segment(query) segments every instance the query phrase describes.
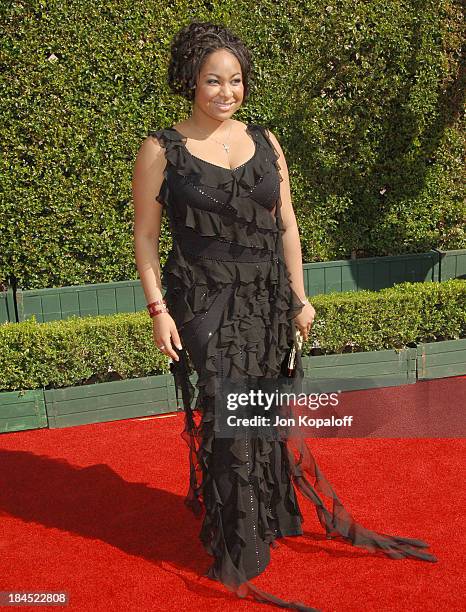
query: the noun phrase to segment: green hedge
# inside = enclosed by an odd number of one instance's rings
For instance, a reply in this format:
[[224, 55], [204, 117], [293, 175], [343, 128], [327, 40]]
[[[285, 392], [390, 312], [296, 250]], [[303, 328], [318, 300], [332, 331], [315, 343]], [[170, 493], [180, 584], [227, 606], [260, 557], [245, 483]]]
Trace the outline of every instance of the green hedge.
[[[280, 140], [288, 161], [294, 204], [301, 230], [304, 261], [326, 261], [356, 256], [377, 256], [466, 247], [464, 224], [462, 89], [460, 66], [463, 18], [460, 3], [453, 0], [304, 0], [222, 1], [176, 0], [168, 6], [165, 0], [118, 1], [76, 0], [71, 5], [55, 0], [6, 3], [2, 10], [3, 37], [0, 124], [3, 198], [0, 202], [0, 279], [27, 289], [137, 279], [132, 232], [131, 176], [136, 153], [147, 132], [172, 125], [188, 116], [190, 103], [170, 93], [165, 82], [171, 36], [192, 18], [230, 25], [249, 45], [256, 61], [251, 99], [234, 117], [268, 125]], [[163, 264], [171, 242], [164, 216], [161, 259]]]
[[[42, 323], [31, 320], [14, 324], [9, 323], [0, 326], [0, 390], [8, 390], [62, 387], [94, 382], [145, 376], [169, 372], [169, 359], [160, 353], [153, 343], [151, 322], [146, 312], [79, 318]], [[466, 337], [466, 282], [455, 279], [440, 283], [406, 283], [378, 292], [361, 291], [314, 296], [312, 300], [316, 310], [316, 318], [311, 336], [303, 348], [303, 354], [354, 352], [404, 347], [415, 343]]]

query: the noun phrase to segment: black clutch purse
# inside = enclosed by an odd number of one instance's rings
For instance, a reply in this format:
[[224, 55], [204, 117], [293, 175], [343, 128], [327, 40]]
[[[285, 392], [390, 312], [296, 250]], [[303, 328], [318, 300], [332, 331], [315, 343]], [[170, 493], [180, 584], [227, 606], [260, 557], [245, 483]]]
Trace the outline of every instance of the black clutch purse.
[[296, 374], [296, 369], [297, 353], [301, 350], [303, 342], [303, 337], [299, 329], [295, 329], [295, 336], [293, 342], [291, 346], [288, 350], [284, 360], [282, 364], [282, 376], [290, 378], [294, 377]]

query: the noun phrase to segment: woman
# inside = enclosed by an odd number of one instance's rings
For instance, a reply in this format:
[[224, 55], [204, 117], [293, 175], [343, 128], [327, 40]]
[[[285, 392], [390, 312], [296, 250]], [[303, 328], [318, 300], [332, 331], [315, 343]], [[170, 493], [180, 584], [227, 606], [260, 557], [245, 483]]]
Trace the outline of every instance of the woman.
[[[134, 235], [136, 260], [153, 324], [153, 338], [159, 349], [172, 360], [171, 367], [186, 415], [184, 437], [190, 448], [190, 488], [185, 502], [197, 513], [204, 513], [200, 539], [214, 559], [208, 574], [242, 596], [251, 595], [258, 600], [300, 610], [313, 610], [298, 602], [286, 602], [258, 589], [248, 581], [265, 570], [277, 538], [302, 534], [302, 518], [293, 484], [312, 502], [328, 538], [340, 536], [353, 545], [382, 550], [392, 558], [411, 557], [436, 562], [436, 557], [420, 549], [429, 546], [420, 540], [389, 536], [369, 531], [354, 522], [317, 466], [304, 440], [278, 439], [266, 433], [220, 436], [216, 427], [216, 394], [218, 381], [278, 380], [298, 329], [306, 340], [316, 312], [305, 296], [299, 234], [291, 202], [287, 164], [277, 138], [263, 126], [236, 121], [232, 116], [248, 98], [251, 67], [250, 53], [240, 39], [224, 26], [195, 22], [183, 28], [173, 39], [168, 78], [172, 91], [192, 101], [192, 114], [179, 124], [149, 134], [138, 151], [133, 180], [135, 215]], [[174, 243], [162, 273], [167, 292], [163, 300], [157, 245], [163, 208], [168, 216]], [[296, 366], [297, 377], [303, 376], [299, 351]], [[188, 375], [197, 374], [196, 389]], [[325, 497], [331, 501], [331, 511], [325, 506]]]

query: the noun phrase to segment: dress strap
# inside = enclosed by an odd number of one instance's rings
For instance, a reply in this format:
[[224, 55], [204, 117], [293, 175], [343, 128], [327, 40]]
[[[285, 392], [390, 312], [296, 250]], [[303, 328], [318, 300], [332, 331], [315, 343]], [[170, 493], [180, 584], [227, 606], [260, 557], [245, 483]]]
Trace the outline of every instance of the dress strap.
[[163, 128], [159, 130], [148, 132], [148, 136], [156, 138], [165, 151], [165, 156], [168, 162], [167, 169], [169, 164], [175, 168], [177, 173], [184, 176], [196, 176], [202, 173], [197, 162], [188, 152], [185, 146], [186, 138], [182, 136], [179, 132], [172, 128]]
[[270, 142], [268, 136], [267, 128], [265, 126], [258, 124], [256, 124], [252, 123], [254, 124], [249, 124], [249, 130], [256, 135], [257, 135], [258, 139], [269, 148], [271, 148]]
[[281, 174], [281, 168], [278, 159], [281, 157], [271, 140], [268, 129], [264, 126], [259, 124], [250, 124], [250, 128], [253, 133], [257, 134], [257, 137], [262, 145], [265, 149], [270, 155], [270, 159], [274, 165], [276, 169], [280, 182], [282, 182], [283, 178]]
[[169, 189], [167, 179], [167, 170], [170, 162], [172, 165], [177, 154], [173, 152], [173, 145], [176, 139], [175, 134], [170, 130], [165, 128], [155, 131], [149, 131], [146, 136], [155, 138], [163, 149], [167, 163], [163, 172], [163, 180], [158, 195], [155, 196], [155, 200], [161, 204], [163, 208], [168, 207], [169, 197]]
[[171, 151], [173, 147], [179, 146], [184, 143], [180, 134], [175, 130], [168, 128], [163, 128], [156, 131], [149, 131], [148, 136], [152, 137], [157, 139], [160, 145], [165, 149], [165, 153], [168, 159], [167, 153]]

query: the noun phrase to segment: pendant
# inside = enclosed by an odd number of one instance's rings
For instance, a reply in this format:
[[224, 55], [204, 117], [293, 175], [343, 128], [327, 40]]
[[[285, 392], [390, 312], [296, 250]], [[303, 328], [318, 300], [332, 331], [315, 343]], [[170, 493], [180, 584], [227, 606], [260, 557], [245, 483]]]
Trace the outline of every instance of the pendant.
[[223, 143], [223, 146], [226, 152], [228, 153], [229, 151], [230, 146], [227, 144]]

